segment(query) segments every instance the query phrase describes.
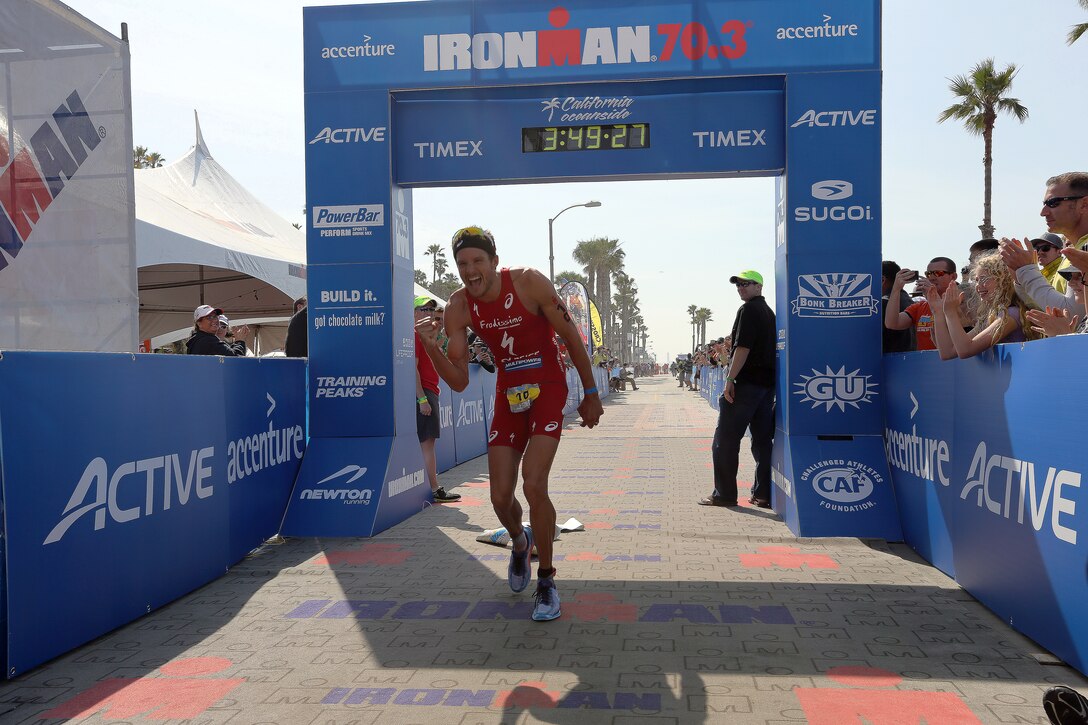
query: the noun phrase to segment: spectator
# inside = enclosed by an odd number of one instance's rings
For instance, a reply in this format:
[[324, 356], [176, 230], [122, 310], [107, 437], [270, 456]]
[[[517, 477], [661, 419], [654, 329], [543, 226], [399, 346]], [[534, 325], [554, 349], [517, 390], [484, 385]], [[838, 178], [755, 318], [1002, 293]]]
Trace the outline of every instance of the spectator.
[[635, 382], [635, 374], [633, 368], [627, 363], [625, 363], [620, 366], [620, 379], [626, 387], [626, 383], [630, 382], [632, 389], [636, 391], [639, 389]]
[[[1041, 214], [1046, 220], [1049, 232], [1060, 234], [1077, 249], [1084, 250], [1088, 245], [1088, 172], [1068, 172], [1048, 179]], [[1071, 291], [1067, 289], [1064, 294], [1053, 288], [1040, 271], [1034, 250], [1029, 250], [1029, 245], [1017, 239], [1002, 239], [1000, 252], [1004, 261], [1015, 274], [1019, 286], [1018, 291], [1024, 301], [1043, 309], [1051, 307], [1074, 311], [1075, 303]]]
[[229, 320], [221, 325], [220, 316], [224, 310], [208, 305], [200, 305], [194, 311], [194, 330], [185, 343], [187, 353], [199, 355], [246, 356], [246, 345], [244, 341], [234, 339], [234, 334], [229, 325]]
[[961, 316], [961, 305], [965, 294], [957, 287], [949, 284], [943, 297], [938, 294], [934, 286], [927, 290], [927, 300], [934, 316], [936, 344], [942, 359], [969, 358], [1000, 343], [1021, 342], [1038, 338], [1027, 317], [1027, 308], [1014, 291], [1014, 278], [999, 254], [992, 254], [978, 259], [974, 272], [980, 303], [978, 318], [970, 333], [965, 332]]
[[[459, 500], [461, 496], [455, 493], [447, 493], [438, 481], [435, 442], [440, 436], [441, 426], [439, 411], [439, 376], [430, 357], [424, 349], [419, 333], [415, 332], [417, 420], [417, 434], [423, 455], [429, 484], [436, 502], [451, 502]], [[426, 296], [416, 296], [414, 303], [414, 318], [416, 323], [426, 319], [433, 319], [437, 303], [434, 299]]]
[[307, 297], [301, 297], [294, 302], [294, 313], [289, 323], [285, 343], [284, 352], [287, 357], [308, 357], [308, 326]]
[[714, 492], [697, 503], [710, 506], [736, 506], [738, 502], [737, 476], [740, 444], [746, 430], [750, 427], [752, 436], [751, 450], [756, 463], [755, 477], [749, 503], [762, 508], [771, 508], [771, 460], [774, 430], [776, 331], [775, 315], [762, 296], [763, 277], [757, 272], [748, 270], [730, 278], [743, 303], [737, 313], [731, 334], [733, 351], [725, 378], [725, 385], [719, 404], [719, 418], [712, 446], [712, 458], [714, 474]]
[[[914, 351], [916, 347], [914, 326], [910, 326], [903, 330], [890, 329], [883, 323], [882, 350], [885, 353]], [[889, 296], [896, 276], [901, 269], [895, 261], [882, 261], [882, 312], [886, 315]], [[899, 293], [899, 308], [905, 310], [913, 303], [910, 297], [904, 289], [900, 288]]]
[[493, 355], [485, 342], [472, 331], [468, 338], [469, 364], [475, 364], [491, 374], [496, 371]]
[[1078, 268], [1059, 269], [1059, 273], [1066, 280], [1074, 295], [1074, 299], [1079, 313], [1075, 314], [1062, 309], [1049, 308], [1045, 311], [1041, 310], [1029, 310], [1027, 314], [1028, 319], [1034, 331], [1046, 337], [1054, 337], [1067, 334], [1082, 334], [1088, 331], [1088, 317], [1084, 313], [1085, 298], [1084, 292], [1083, 274]]
[[1045, 232], [1038, 237], [1030, 240], [1040, 266], [1040, 273], [1055, 289], [1064, 295], [1067, 289], [1066, 278], [1058, 273], [1059, 268], [1068, 268], [1069, 264], [1062, 255], [1061, 251], [1065, 246], [1065, 241], [1061, 235], [1049, 232]]
[[[928, 299], [913, 303], [904, 310], [901, 307], [900, 294], [906, 283], [914, 280], [917, 276], [913, 270], [901, 269], [895, 276], [892, 287], [889, 291], [887, 306], [885, 312], [885, 327], [894, 330], [904, 330], [913, 327], [916, 334], [916, 350], [932, 350], [937, 348], [933, 339], [934, 317]], [[947, 257], [935, 257], [929, 264], [925, 273], [925, 280], [919, 280], [918, 285], [926, 293], [932, 287], [941, 297], [957, 278], [955, 263]]]

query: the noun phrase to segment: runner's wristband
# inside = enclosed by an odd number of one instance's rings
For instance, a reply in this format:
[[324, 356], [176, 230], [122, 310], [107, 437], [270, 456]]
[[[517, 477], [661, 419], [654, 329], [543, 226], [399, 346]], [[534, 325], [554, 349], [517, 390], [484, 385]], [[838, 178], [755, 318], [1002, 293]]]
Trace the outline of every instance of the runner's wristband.
[[595, 394], [599, 393], [597, 387], [593, 387], [584, 390], [584, 395]]
[[422, 396], [417, 399], [418, 404], [424, 404], [428, 402], [428, 400], [426, 396]]

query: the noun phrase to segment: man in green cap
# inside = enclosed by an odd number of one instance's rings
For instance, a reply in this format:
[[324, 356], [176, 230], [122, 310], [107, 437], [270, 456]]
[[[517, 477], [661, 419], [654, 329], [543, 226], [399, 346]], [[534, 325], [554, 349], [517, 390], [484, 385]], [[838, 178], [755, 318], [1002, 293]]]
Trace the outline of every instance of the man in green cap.
[[[440, 437], [439, 390], [439, 376], [433, 363], [423, 347], [423, 343], [417, 331], [415, 335], [417, 419], [417, 433], [423, 455], [429, 483], [436, 502], [454, 502], [461, 498], [460, 494], [446, 492], [439, 484], [437, 476], [437, 464], [435, 448], [435, 441]], [[415, 323], [433, 319], [437, 304], [436, 300], [427, 296], [417, 296], [414, 301]]]
[[752, 452], [756, 462], [755, 478], [749, 503], [761, 508], [771, 508], [771, 459], [774, 429], [776, 329], [775, 316], [762, 295], [763, 278], [757, 271], [747, 270], [730, 278], [730, 283], [735, 285], [743, 304], [737, 312], [731, 335], [733, 347], [726, 369], [725, 386], [719, 402], [719, 419], [712, 446], [715, 491], [711, 495], [699, 501], [700, 505], [733, 507], [738, 505], [737, 477], [740, 442], [749, 427], [752, 435]]

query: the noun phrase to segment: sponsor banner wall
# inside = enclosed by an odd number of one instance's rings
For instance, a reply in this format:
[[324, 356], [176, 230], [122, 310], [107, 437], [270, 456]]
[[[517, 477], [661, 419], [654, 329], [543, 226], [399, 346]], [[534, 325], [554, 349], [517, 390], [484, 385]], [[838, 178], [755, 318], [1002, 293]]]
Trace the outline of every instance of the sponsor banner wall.
[[22, 0], [12, 0], [0, 5], [0, 124], [0, 310], [0, 347], [6, 350], [133, 351], [138, 350], [138, 304], [134, 236], [134, 206], [128, 45], [65, 7]]
[[304, 452], [304, 361], [271, 359], [226, 360], [214, 357], [5, 352], [0, 362], [0, 458], [5, 524], [7, 642], [5, 673], [20, 674], [30, 668], [139, 617], [209, 582], [276, 532]]
[[[889, 355], [884, 360], [895, 391], [887, 397], [885, 444], [895, 485], [912, 516], [903, 518], [908, 541], [921, 553], [931, 552], [942, 569], [954, 572], [957, 582], [1013, 626], [1083, 672], [1088, 671], [1088, 625], [1081, 614], [1088, 597], [1088, 496], [1084, 487], [1085, 459], [1080, 441], [1042, 424], [1038, 383], [1070, 361], [1083, 358], [1088, 341], [1081, 336], [1069, 336], [1025, 345], [1001, 345], [995, 350], [965, 361], [940, 362], [934, 352]], [[1080, 411], [1088, 408], [1088, 387], [1078, 380], [1064, 385], [1061, 394], [1063, 410]]]
[[439, 415], [442, 432], [440, 437], [436, 442], [435, 448], [438, 470], [447, 470], [457, 465], [454, 425], [454, 407], [453, 392], [445, 382], [440, 380], [440, 393], [438, 410], [431, 413]]
[[457, 465], [487, 453], [486, 448], [488, 431], [485, 427], [484, 393], [478, 366], [469, 365], [470, 376], [469, 383], [463, 393], [452, 392], [453, 427], [446, 433], [453, 437], [455, 445], [455, 457]]
[[502, 0], [439, 3], [420, 14], [418, 7], [396, 4], [305, 9], [305, 84], [310, 91], [350, 88], [500, 85], [644, 78], [703, 77], [873, 69], [880, 63], [878, 0], [838, 0], [832, 8], [816, 7], [806, 0], [715, 0], [637, 5], [621, 0], [596, 0], [592, 2], [511, 4]]

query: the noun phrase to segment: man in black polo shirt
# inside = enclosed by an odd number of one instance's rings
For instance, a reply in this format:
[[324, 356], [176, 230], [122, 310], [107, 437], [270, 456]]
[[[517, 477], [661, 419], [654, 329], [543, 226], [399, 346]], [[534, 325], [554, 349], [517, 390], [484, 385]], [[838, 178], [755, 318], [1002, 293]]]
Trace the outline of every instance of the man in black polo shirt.
[[724, 390], [720, 399], [719, 419], [712, 446], [715, 491], [711, 495], [699, 501], [701, 505], [730, 507], [738, 504], [737, 477], [740, 444], [746, 429], [750, 427], [752, 435], [752, 452], [756, 462], [755, 480], [749, 503], [762, 508], [770, 508], [771, 478], [771, 459], [774, 429], [775, 379], [775, 315], [762, 295], [763, 278], [757, 271], [748, 270], [730, 278], [730, 283], [735, 285], [743, 304], [737, 312], [731, 335], [733, 346], [727, 369]]

